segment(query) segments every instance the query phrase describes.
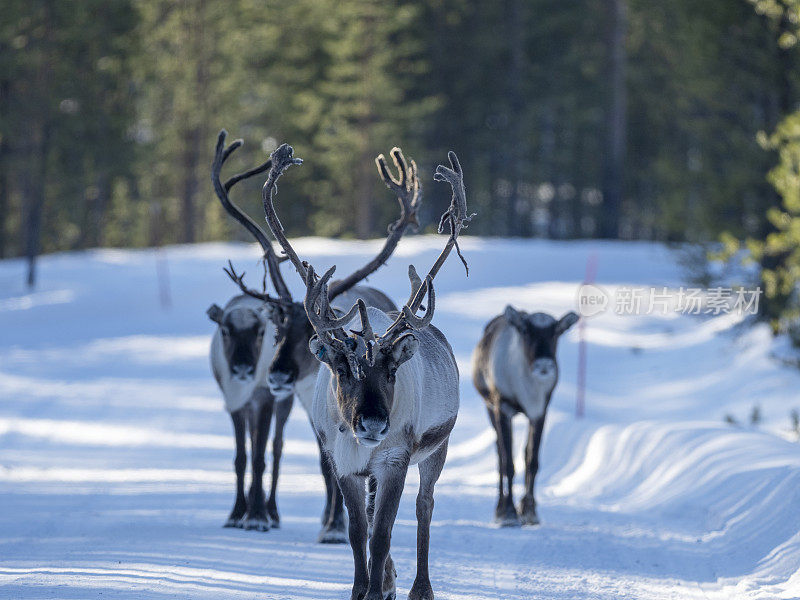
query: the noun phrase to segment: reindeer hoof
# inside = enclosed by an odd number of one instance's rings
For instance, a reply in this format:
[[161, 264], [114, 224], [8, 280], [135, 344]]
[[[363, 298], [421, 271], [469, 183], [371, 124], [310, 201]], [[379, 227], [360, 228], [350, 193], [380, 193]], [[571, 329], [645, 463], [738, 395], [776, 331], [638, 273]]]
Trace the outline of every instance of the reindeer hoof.
[[320, 532], [317, 539], [318, 543], [327, 544], [344, 544], [348, 542], [346, 531], [343, 529], [327, 528], [323, 528]]
[[408, 596], [408, 600], [433, 600], [434, 596], [430, 583], [419, 584], [415, 581]]
[[519, 527], [521, 524], [519, 516], [513, 503], [509, 497], [503, 497], [498, 502], [495, 512], [495, 516], [494, 523], [500, 527]]
[[223, 526], [225, 528], [243, 528], [243, 518], [229, 517]]
[[519, 513], [523, 525], [528, 525], [532, 526], [540, 523], [536, 510], [536, 505], [533, 499], [529, 496], [525, 496], [520, 503], [519, 508]]
[[521, 526], [521, 522], [519, 516], [514, 510], [513, 512], [508, 512], [502, 515], [497, 515], [495, 518], [495, 524], [500, 527], [504, 528], [509, 527], [517, 527]]
[[260, 531], [264, 532], [269, 531], [270, 527], [268, 519], [263, 518], [247, 518], [244, 522], [244, 529], [249, 530], [253, 530]]
[[272, 504], [273, 505], [267, 504], [267, 516], [269, 520], [271, 528], [275, 528], [276, 529], [280, 528], [280, 517], [276, 505]]

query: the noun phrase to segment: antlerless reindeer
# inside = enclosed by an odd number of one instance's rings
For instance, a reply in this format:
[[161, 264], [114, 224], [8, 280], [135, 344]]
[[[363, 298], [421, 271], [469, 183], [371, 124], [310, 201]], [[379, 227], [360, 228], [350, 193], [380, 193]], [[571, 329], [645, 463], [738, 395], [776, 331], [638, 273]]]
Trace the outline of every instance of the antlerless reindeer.
[[[308, 343], [313, 331], [302, 302], [294, 302], [278, 268], [278, 259], [270, 260], [270, 253], [275, 254], [269, 244], [269, 251], [265, 251], [272, 281], [280, 298], [274, 298], [246, 287], [242, 276], [238, 276], [231, 266], [229, 274], [245, 293], [264, 302], [263, 309], [274, 329], [275, 345], [267, 361], [266, 379], [268, 388], [280, 408], [286, 403], [290, 406], [295, 395], [309, 414], [319, 363], [308, 351]], [[396, 190], [401, 213], [396, 221], [390, 224], [385, 244], [373, 259], [344, 279], [332, 282], [329, 292], [329, 298], [334, 308], [348, 308], [360, 297], [368, 304], [384, 311], [396, 311], [396, 306], [387, 296], [375, 288], [356, 285], [385, 264], [409, 225], [417, 226], [417, 212], [421, 202], [421, 192], [414, 162], [407, 163], [400, 149], [394, 148], [391, 155], [403, 175], [403, 190]], [[323, 543], [346, 543], [346, 532], [342, 496], [330, 465], [320, 449], [320, 463], [326, 487], [326, 504], [322, 518], [323, 527], [317, 539]], [[263, 231], [245, 215], [229, 202], [222, 201], [227, 210], [250, 230], [257, 229], [257, 240], [266, 239]], [[269, 176], [261, 192], [265, 198], [271, 197], [277, 179]], [[377, 158], [379, 172], [387, 184], [392, 181], [387, 171], [384, 156]], [[278, 520], [277, 506], [268, 504], [270, 518]], [[277, 484], [277, 466], [273, 473], [272, 490]], [[282, 438], [282, 424], [274, 439]]]
[[[529, 314], [515, 309], [509, 305], [504, 312], [488, 323], [473, 355], [472, 364], [474, 385], [483, 397], [497, 437], [499, 480], [499, 495], [494, 518], [502, 526], [520, 525], [520, 515], [523, 524], [539, 524], [534, 495], [534, 481], [538, 470], [540, 447], [547, 409], [558, 378], [556, 354], [558, 338], [579, 320], [576, 313], [568, 312], [558, 321], [551, 316], [540, 312]], [[511, 417], [522, 412], [529, 419], [529, 431], [525, 457], [525, 492], [518, 514], [513, 503], [512, 492], [514, 473]]]
[[[430, 324], [436, 307], [433, 280], [471, 217], [467, 215], [462, 171], [454, 152], [449, 154], [452, 169], [439, 165], [434, 179], [449, 182], [453, 189], [453, 202], [440, 221], [440, 230], [448, 223], [451, 232], [446, 246], [422, 283], [413, 267], [408, 268], [412, 287], [411, 298], [399, 314], [366, 306], [361, 299], [345, 314], [337, 317], [329, 306], [329, 285], [335, 266], [318, 279], [312, 266], [300, 260], [283, 233], [270, 196], [264, 194], [264, 208], [270, 228], [306, 285], [305, 309], [315, 332], [308, 346], [323, 365], [317, 380], [311, 417], [325, 453], [332, 462], [349, 512], [349, 536], [354, 558], [355, 572], [351, 599], [378, 600], [395, 597], [395, 569], [389, 553], [391, 533], [409, 465], [419, 463], [420, 485], [417, 501], [417, 575], [408, 598], [415, 600], [434, 598], [428, 574], [429, 529], [433, 505], [433, 489], [444, 463], [449, 436], [455, 422], [459, 404], [458, 372], [453, 352], [444, 335]], [[285, 143], [273, 153], [270, 180], [277, 179], [290, 165], [302, 163]], [[402, 177], [391, 182], [399, 196], [407, 185]], [[424, 317], [416, 315], [426, 294], [429, 300]], [[366, 506], [365, 487], [369, 480], [370, 504]], [[368, 561], [367, 557], [368, 526], [371, 530]], [[374, 333], [376, 328], [385, 332], [379, 336]]]

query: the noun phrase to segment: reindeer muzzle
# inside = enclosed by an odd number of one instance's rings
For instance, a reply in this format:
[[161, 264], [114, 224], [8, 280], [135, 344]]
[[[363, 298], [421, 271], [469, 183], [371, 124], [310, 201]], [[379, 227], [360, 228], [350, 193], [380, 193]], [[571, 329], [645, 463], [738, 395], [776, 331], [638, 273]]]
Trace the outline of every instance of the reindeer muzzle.
[[271, 372], [267, 379], [268, 386], [270, 391], [277, 400], [282, 400], [287, 398], [293, 394], [295, 381], [294, 378], [290, 374], [282, 372]]
[[358, 416], [356, 422], [354, 429], [354, 434], [358, 443], [367, 447], [374, 447], [380, 444], [387, 435], [389, 430], [389, 421], [387, 418], [371, 416], [366, 417]]

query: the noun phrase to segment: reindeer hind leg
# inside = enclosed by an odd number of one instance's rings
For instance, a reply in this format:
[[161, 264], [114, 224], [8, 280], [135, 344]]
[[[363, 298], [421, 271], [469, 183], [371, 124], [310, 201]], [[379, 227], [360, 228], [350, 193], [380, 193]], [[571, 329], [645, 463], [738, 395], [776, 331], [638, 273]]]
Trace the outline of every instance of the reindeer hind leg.
[[242, 527], [244, 518], [247, 511], [247, 502], [244, 490], [244, 477], [247, 464], [246, 441], [246, 419], [243, 409], [230, 414], [233, 426], [236, 448], [234, 463], [236, 478], [236, 496], [235, 503], [225, 524], [224, 527]]
[[528, 525], [536, 525], [540, 522], [536, 509], [536, 505], [534, 493], [534, 485], [539, 466], [539, 458], [541, 442], [544, 427], [545, 415], [531, 422], [529, 426], [528, 441], [526, 447], [526, 461], [525, 486], [526, 492], [520, 503], [520, 514], [523, 524]]
[[244, 523], [244, 528], [250, 530], [269, 531], [269, 521], [266, 510], [266, 501], [263, 486], [263, 475], [265, 468], [265, 452], [271, 423], [274, 400], [267, 390], [263, 390], [264, 396], [258, 398], [251, 410], [251, 424], [250, 429], [252, 453], [251, 459], [252, 471], [252, 480], [248, 500], [248, 513]]

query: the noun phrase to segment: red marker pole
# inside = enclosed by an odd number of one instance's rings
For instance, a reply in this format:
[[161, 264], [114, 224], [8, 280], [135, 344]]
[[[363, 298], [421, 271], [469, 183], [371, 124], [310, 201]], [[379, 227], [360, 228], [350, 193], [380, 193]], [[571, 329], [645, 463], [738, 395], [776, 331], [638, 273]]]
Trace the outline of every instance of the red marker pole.
[[[586, 324], [586, 318], [580, 318], [578, 325], [579, 342], [578, 353], [578, 366], [576, 400], [576, 418], [583, 418], [585, 413], [585, 399], [587, 356], [586, 342], [585, 338]], [[594, 283], [597, 272], [597, 254], [593, 252], [587, 258], [586, 274], [583, 284], [585, 285]]]

